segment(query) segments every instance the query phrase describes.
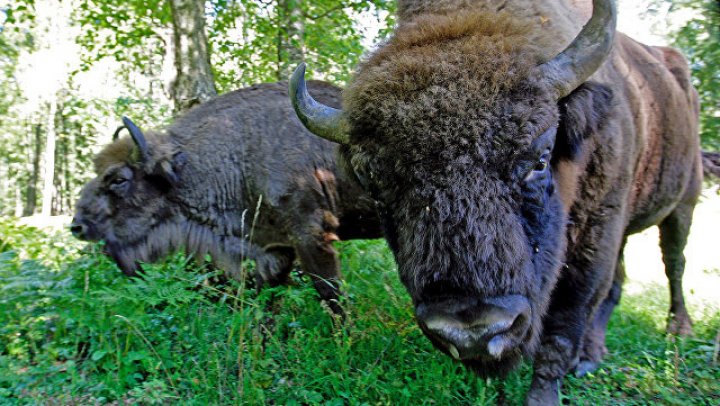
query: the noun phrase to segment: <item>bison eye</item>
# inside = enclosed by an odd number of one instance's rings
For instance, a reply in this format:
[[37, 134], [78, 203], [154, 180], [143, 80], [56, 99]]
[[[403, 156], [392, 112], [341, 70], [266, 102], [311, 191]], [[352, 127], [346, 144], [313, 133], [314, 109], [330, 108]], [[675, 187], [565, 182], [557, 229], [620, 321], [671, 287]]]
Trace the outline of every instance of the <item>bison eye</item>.
[[119, 186], [124, 185], [127, 181], [128, 183], [128, 179], [122, 178], [115, 178], [110, 182], [111, 186]]
[[543, 153], [541, 157], [537, 160], [534, 166], [530, 172], [526, 176], [524, 181], [529, 182], [544, 176], [543, 175], [547, 172], [550, 160], [550, 150], [546, 149]]
[[109, 189], [116, 194], [121, 195], [126, 192], [129, 184], [129, 179], [122, 177], [117, 177], [110, 180]]
[[546, 159], [542, 158], [536, 163], [536, 165], [533, 170], [538, 172], [542, 172], [543, 171], [547, 168], [548, 164]]

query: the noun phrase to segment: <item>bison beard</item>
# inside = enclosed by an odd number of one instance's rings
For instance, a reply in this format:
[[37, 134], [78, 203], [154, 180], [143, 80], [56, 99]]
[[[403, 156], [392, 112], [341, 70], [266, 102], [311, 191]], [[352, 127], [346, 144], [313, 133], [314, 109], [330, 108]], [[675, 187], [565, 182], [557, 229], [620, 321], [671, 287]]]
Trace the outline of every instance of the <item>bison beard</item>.
[[105, 237], [105, 252], [114, 259], [123, 273], [129, 276], [136, 276], [141, 270], [140, 263], [153, 263], [174, 252], [183, 251], [190, 253], [197, 259], [201, 259], [208, 255], [212, 257], [216, 263], [222, 267], [230, 277], [240, 279], [242, 270], [239, 265], [244, 258], [251, 258], [260, 261], [263, 271], [270, 275], [279, 275], [283, 269], [272, 263], [273, 255], [266, 259], [266, 254], [256, 246], [248, 243], [240, 238], [228, 237], [223, 238], [215, 235], [210, 228], [189, 222], [173, 223], [174, 219], [156, 226], [140, 239], [135, 241], [119, 241], [111, 237]]
[[[688, 333], [690, 325], [682, 294], [683, 250], [700, 185], [701, 169], [697, 130], [697, 95], [690, 85], [688, 66], [676, 50], [644, 46], [614, 31], [615, 7], [611, 0], [593, 0], [593, 16], [580, 33], [565, 18], [570, 1], [400, 1], [400, 20], [392, 38], [361, 64], [344, 94], [344, 110], [332, 110], [313, 101], [303, 85], [304, 66], [299, 67], [290, 83], [290, 96], [299, 118], [313, 133], [344, 145], [341, 152], [364, 188], [379, 202], [387, 240], [395, 255], [400, 276], [414, 302], [418, 325], [439, 349], [484, 375], [502, 374], [516, 365], [523, 355], [534, 355], [534, 374], [527, 404], [557, 404], [562, 376], [577, 362], [579, 373], [596, 367], [604, 351], [604, 334], [611, 311], [618, 301], [623, 277], [622, 250], [626, 236], [653, 225], [660, 225], [662, 253], [671, 287], [671, 332]], [[558, 55], [558, 41], [570, 44]]]

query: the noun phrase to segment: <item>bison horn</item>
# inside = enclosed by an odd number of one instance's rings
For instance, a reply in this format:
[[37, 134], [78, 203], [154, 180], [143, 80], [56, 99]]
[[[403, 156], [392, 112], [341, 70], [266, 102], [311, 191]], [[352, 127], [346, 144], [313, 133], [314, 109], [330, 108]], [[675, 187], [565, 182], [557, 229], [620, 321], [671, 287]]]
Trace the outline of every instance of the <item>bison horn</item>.
[[123, 125], [118, 127], [117, 128], [115, 131], [112, 136], [112, 140], [113, 142], [117, 140], [118, 140], [120, 132], [124, 129], [126, 129], [126, 127], [127, 126]]
[[613, 0], [593, 0], [593, 13], [591, 18], [585, 25], [578, 35], [567, 48], [551, 60], [545, 63], [540, 67], [546, 77], [552, 81], [558, 93], [558, 99], [566, 96], [588, 79], [601, 65], [609, 53], [612, 47], [615, 31], [617, 13], [615, 4]]
[[301, 63], [296, 69], [291, 78], [289, 85], [289, 95], [294, 109], [301, 122], [308, 130], [316, 135], [336, 143], [343, 144], [349, 143], [349, 126], [342, 110], [335, 109], [317, 102], [309, 95], [304, 77], [306, 68], [305, 63]]
[[123, 116], [122, 119], [123, 123], [128, 130], [133, 140], [137, 146], [139, 150], [141, 159], [144, 162], [148, 160], [149, 156], [149, 151], [147, 142], [144, 135], [140, 129], [127, 117]]

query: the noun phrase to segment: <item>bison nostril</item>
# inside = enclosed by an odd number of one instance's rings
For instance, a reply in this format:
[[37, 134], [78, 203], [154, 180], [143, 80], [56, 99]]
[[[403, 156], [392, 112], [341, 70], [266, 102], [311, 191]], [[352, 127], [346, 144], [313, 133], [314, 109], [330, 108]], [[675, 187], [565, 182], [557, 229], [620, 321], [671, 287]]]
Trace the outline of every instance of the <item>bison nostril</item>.
[[526, 298], [518, 295], [513, 295], [482, 300], [445, 301], [428, 304], [419, 304], [416, 313], [420, 325], [428, 336], [438, 345], [442, 347], [455, 359], [473, 359], [489, 357], [499, 359], [519, 345], [524, 339], [530, 327], [531, 308]]
[[488, 342], [487, 346], [488, 354], [495, 358], [499, 359], [505, 351], [513, 346], [512, 342], [507, 336], [503, 335], [499, 335], [494, 337]]
[[76, 237], [80, 237], [84, 235], [85, 227], [81, 224], [74, 222], [70, 225], [70, 230], [72, 234]]

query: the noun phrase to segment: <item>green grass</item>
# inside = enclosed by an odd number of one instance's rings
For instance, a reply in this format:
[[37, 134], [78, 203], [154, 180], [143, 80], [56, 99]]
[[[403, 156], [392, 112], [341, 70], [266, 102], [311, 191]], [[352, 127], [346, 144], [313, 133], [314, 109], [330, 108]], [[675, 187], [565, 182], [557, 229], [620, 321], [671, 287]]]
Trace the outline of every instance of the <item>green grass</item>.
[[[307, 280], [297, 279], [297, 286], [268, 289], [258, 294], [235, 284], [223, 287], [209, 286], [203, 273], [186, 270], [188, 263], [180, 255], [148, 267], [146, 280], [129, 280], [94, 246], [86, 247], [65, 234], [47, 234], [0, 219], [0, 233], [4, 242], [0, 255], [0, 404], [99, 404], [115, 402], [122, 404], [315, 404], [332, 405], [381, 404], [404, 405], [433, 404], [495, 404], [500, 395], [510, 404], [520, 404], [529, 385], [531, 366], [526, 365], [503, 381], [479, 379], [433, 348], [414, 324], [410, 301], [396, 274], [391, 254], [381, 240], [341, 244], [348, 317], [343, 326], [336, 325], [326, 309], [321, 306]], [[696, 336], [690, 339], [677, 339], [664, 335], [667, 293], [662, 285], [625, 297], [611, 321], [608, 343], [611, 353], [599, 372], [583, 379], [567, 378], [563, 392], [572, 404], [720, 404], [720, 367], [714, 362], [720, 318], [716, 310], [693, 307]]]

